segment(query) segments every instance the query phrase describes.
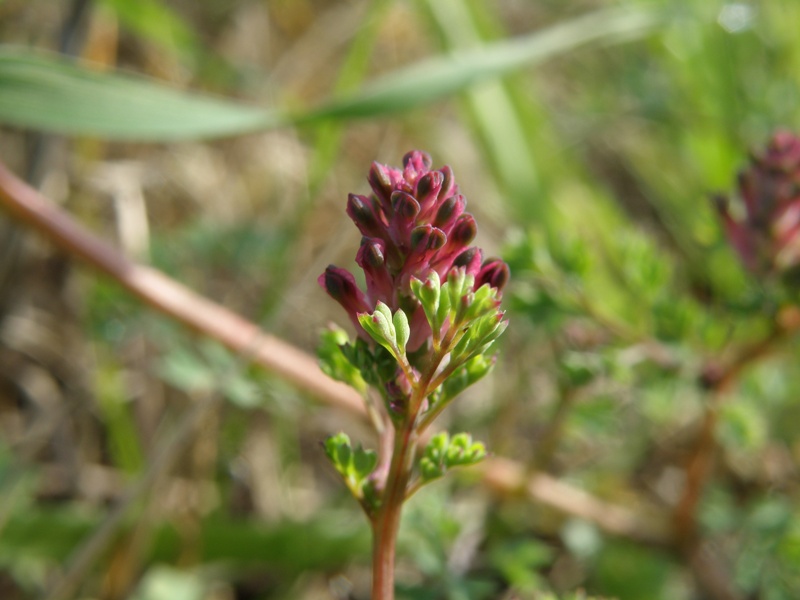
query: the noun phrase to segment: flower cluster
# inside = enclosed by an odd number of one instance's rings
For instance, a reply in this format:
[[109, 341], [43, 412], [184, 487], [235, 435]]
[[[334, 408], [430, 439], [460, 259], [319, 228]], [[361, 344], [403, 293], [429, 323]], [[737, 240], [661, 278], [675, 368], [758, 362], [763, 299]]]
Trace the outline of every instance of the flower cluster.
[[367, 178], [373, 193], [369, 196], [352, 194], [348, 197], [347, 212], [363, 236], [355, 261], [365, 274], [367, 292], [361, 291], [350, 271], [330, 265], [318, 280], [327, 293], [341, 304], [363, 339], [370, 339], [359, 323], [358, 315], [373, 312], [381, 302], [394, 312], [400, 309], [408, 316], [411, 336], [407, 344], [410, 350], [418, 349], [432, 333], [422, 307], [412, 292], [411, 285], [413, 279], [425, 281], [434, 271], [443, 282], [454, 269], [461, 269], [474, 280], [474, 290], [486, 284], [497, 290], [498, 297], [509, 277], [508, 265], [497, 259], [484, 261], [481, 249], [469, 246], [478, 232], [474, 217], [465, 211], [466, 200], [458, 191], [450, 166], [432, 171], [430, 155], [413, 150], [404, 156], [402, 170], [374, 163]]
[[751, 164], [739, 174], [738, 186], [739, 194], [744, 207], [744, 216], [737, 220], [730, 214], [728, 197], [718, 197], [716, 204], [725, 225], [727, 236], [749, 270], [758, 273], [785, 273], [800, 266], [800, 138], [788, 132], [780, 131], [774, 134], [763, 154], [754, 154], [751, 158]]

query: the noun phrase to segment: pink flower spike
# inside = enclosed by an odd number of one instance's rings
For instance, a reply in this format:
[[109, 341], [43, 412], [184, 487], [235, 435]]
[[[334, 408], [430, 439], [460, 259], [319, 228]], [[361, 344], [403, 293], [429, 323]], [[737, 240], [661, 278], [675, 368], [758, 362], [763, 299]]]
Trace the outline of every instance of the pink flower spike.
[[359, 290], [351, 273], [332, 266], [320, 277], [320, 283], [332, 297], [341, 304], [362, 335], [356, 313], [372, 313], [378, 301], [384, 302], [393, 312], [402, 308], [409, 320], [411, 336], [408, 346], [412, 350], [421, 346], [431, 334], [424, 312], [411, 290], [410, 282], [413, 276], [424, 281], [433, 270], [444, 280], [455, 266], [488, 283], [502, 287], [508, 275], [507, 267], [499, 261], [490, 266], [481, 266], [482, 254], [479, 249], [468, 247], [478, 232], [475, 220], [466, 210], [466, 200], [458, 191], [451, 168], [447, 166], [433, 171], [430, 155], [420, 151], [411, 151], [404, 156], [402, 170], [374, 162], [371, 166], [367, 179], [371, 188], [371, 195], [349, 194], [346, 211], [364, 237], [355, 260], [365, 275], [367, 292]]

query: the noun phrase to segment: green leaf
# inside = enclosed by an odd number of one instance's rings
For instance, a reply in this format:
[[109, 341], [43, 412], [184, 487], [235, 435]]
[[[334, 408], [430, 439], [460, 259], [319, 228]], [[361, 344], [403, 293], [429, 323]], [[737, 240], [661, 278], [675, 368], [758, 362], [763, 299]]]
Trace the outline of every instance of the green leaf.
[[483, 354], [479, 354], [468, 361], [449, 376], [442, 385], [442, 394], [437, 403], [437, 409], [440, 403], [448, 403], [466, 389], [481, 379], [491, 371], [496, 361], [494, 357], [487, 357]]
[[356, 449], [352, 448], [350, 438], [344, 433], [340, 433], [328, 438], [323, 445], [326, 454], [335, 468], [340, 474], [353, 495], [360, 500], [369, 502], [372, 498], [369, 477], [377, 464], [377, 454], [373, 451], [364, 449], [359, 445]]
[[460, 433], [450, 438], [447, 432], [440, 432], [431, 438], [424, 451], [423, 455], [420, 459], [419, 466], [422, 481], [426, 483], [441, 477], [451, 468], [459, 466], [468, 466], [478, 463], [486, 457], [486, 450], [484, 444], [480, 442], [473, 442], [470, 434]]
[[439, 320], [438, 313], [440, 305], [441, 283], [438, 273], [432, 270], [425, 282], [413, 277], [411, 283], [412, 291], [422, 306], [428, 321], [433, 331], [438, 331], [441, 327], [443, 320]]
[[363, 344], [356, 347], [349, 345], [349, 336], [342, 328], [332, 327], [323, 332], [317, 352], [321, 368], [325, 373], [336, 380], [344, 382], [363, 394], [367, 388], [367, 384], [362, 374], [363, 369], [372, 372], [372, 361], [366, 359], [364, 352], [360, 352], [356, 348], [363, 348]]
[[542, 61], [590, 43], [627, 40], [646, 35], [661, 21], [653, 10], [608, 10], [593, 13], [530, 35], [436, 57], [380, 77], [351, 96], [326, 103], [313, 110], [289, 116], [278, 110], [261, 109], [201, 94], [184, 92], [139, 76], [97, 72], [62, 57], [7, 47], [0, 49], [0, 123], [70, 135], [87, 135], [119, 140], [168, 141], [228, 136], [324, 119], [365, 118], [411, 109], [466, 89], [475, 84]]
[[69, 135], [88, 135], [120, 140], [157, 141], [183, 140], [233, 135], [282, 125], [286, 121], [277, 113], [201, 94], [184, 92], [155, 81], [138, 76], [97, 72], [62, 57], [6, 47], [0, 50], [0, 122]]
[[624, 10], [598, 11], [526, 36], [457, 52], [424, 61], [402, 70], [381, 77], [369, 84], [353, 97], [331, 102], [301, 119], [370, 117], [405, 110], [429, 103], [463, 90], [479, 82], [502, 76], [522, 67], [537, 64], [548, 58], [573, 50], [577, 47], [596, 42], [612, 43], [641, 37], [653, 30], [662, 20], [654, 10]]

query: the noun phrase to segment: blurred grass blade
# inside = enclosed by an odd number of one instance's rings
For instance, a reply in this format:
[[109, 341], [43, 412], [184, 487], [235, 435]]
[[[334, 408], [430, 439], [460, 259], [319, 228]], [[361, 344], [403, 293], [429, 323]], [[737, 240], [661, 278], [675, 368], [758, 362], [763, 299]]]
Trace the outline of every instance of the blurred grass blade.
[[70, 135], [87, 135], [119, 140], [162, 141], [226, 136], [279, 126], [283, 122], [277, 113], [194, 93], [183, 92], [141, 77], [95, 72], [60, 57], [34, 53], [22, 49], [2, 48], [0, 52], [0, 122], [8, 124]]
[[546, 59], [593, 42], [611, 43], [633, 39], [646, 35], [663, 21], [662, 13], [654, 10], [609, 9], [591, 13], [527, 36], [452, 53], [448, 56], [433, 58], [381, 77], [366, 86], [355, 96], [326, 104], [304, 117], [297, 117], [298, 122], [320, 118], [362, 118], [400, 111], [422, 105], [463, 90], [476, 83], [504, 75], [516, 69], [538, 63]]
[[351, 97], [329, 102], [314, 110], [287, 118], [282, 112], [252, 107], [226, 100], [178, 90], [148, 79], [126, 75], [94, 72], [61, 57], [34, 53], [22, 49], [0, 48], [0, 123], [70, 135], [87, 135], [119, 140], [168, 141], [228, 136], [322, 119], [363, 118], [409, 109], [463, 90], [476, 83], [487, 80], [592, 42], [608, 43], [644, 36], [662, 20], [653, 10], [608, 10], [590, 14], [525, 37], [461, 51], [422, 62], [379, 78]]

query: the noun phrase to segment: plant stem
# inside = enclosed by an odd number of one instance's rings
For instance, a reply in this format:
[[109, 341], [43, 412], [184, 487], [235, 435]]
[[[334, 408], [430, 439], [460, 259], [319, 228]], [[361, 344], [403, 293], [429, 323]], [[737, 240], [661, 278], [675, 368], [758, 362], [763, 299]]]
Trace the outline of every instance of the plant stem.
[[411, 472], [411, 464], [416, 448], [417, 437], [414, 428], [417, 415], [411, 414], [396, 433], [392, 459], [380, 507], [372, 522], [373, 532], [373, 567], [372, 600], [394, 600], [394, 590], [395, 549], [406, 491]]

